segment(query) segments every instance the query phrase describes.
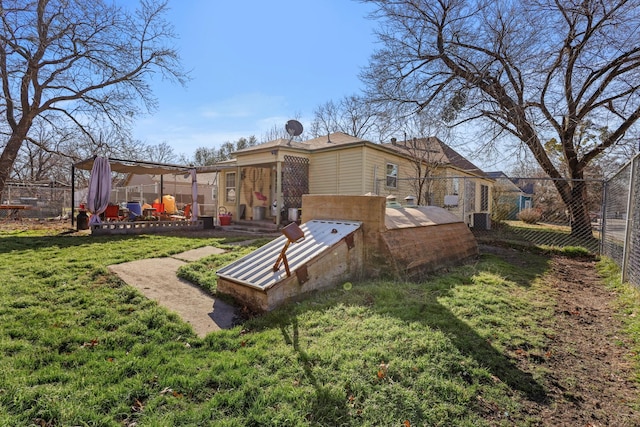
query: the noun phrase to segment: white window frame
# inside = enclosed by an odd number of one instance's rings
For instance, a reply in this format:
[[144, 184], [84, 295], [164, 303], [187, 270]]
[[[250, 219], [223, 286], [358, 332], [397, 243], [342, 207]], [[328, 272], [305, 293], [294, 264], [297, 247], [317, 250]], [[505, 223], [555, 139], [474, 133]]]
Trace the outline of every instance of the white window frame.
[[[237, 199], [236, 188], [236, 179], [237, 175], [236, 172], [225, 172], [225, 203], [235, 203]], [[230, 185], [230, 181], [232, 181], [232, 185]]]
[[489, 186], [485, 184], [481, 184], [480, 187], [480, 193], [481, 201], [480, 199], [481, 211], [485, 212], [490, 210], [490, 193]]
[[[385, 184], [386, 188], [393, 188], [397, 190], [398, 186], [399, 166], [395, 163], [387, 162], [386, 164], [385, 173], [386, 179]], [[391, 166], [391, 171], [390, 169]]]
[[460, 182], [460, 178], [452, 178], [452, 195], [459, 195]]

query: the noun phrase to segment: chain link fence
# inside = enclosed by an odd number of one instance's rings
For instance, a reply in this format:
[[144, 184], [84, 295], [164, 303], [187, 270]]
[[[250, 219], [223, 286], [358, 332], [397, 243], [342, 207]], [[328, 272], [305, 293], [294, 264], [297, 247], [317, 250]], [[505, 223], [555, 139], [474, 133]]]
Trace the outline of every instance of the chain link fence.
[[502, 175], [494, 175], [489, 185], [486, 179], [471, 177], [435, 177], [426, 179], [420, 187], [416, 178], [398, 179], [389, 186], [389, 181], [383, 179], [376, 182], [377, 195], [388, 196], [389, 206], [404, 206], [413, 204], [439, 206], [446, 209], [466, 223], [480, 242], [499, 242], [503, 244], [565, 248], [571, 246], [584, 248], [595, 254], [602, 254], [614, 260], [622, 269], [622, 280], [640, 287], [640, 156], [637, 156], [608, 181], [596, 180], [565, 181], [575, 194], [582, 193], [574, 202], [564, 202], [557, 188], [558, 182], [548, 178], [515, 178]]
[[[44, 220], [65, 220], [70, 219], [72, 210], [71, 205], [71, 191], [70, 187], [57, 183], [10, 183], [5, 187], [0, 204], [25, 207], [24, 209], [16, 210], [4, 209], [0, 210], [0, 220], [21, 219]], [[129, 201], [136, 201], [150, 204], [159, 199], [159, 184], [141, 184], [137, 185], [114, 187], [111, 192], [110, 203], [124, 205]], [[218, 211], [216, 188], [212, 185], [207, 183], [198, 183], [198, 199], [200, 211], [200, 215], [216, 215]], [[182, 210], [186, 204], [192, 203], [191, 184], [168, 184], [165, 188], [165, 193], [173, 195], [177, 209]], [[86, 204], [87, 188], [76, 189], [74, 210], [77, 210], [81, 204]]]
[[640, 156], [636, 157], [626, 165], [613, 177], [606, 182], [602, 227], [602, 253], [615, 261], [621, 268], [623, 281], [631, 283], [636, 286], [640, 286], [640, 208], [640, 176], [638, 172], [640, 165]]
[[8, 205], [24, 206], [26, 208], [19, 211], [4, 210], [0, 211], [0, 217], [3, 219], [11, 219], [10, 217], [18, 212], [21, 218], [29, 218], [41, 220], [48, 219], [64, 219], [69, 217], [71, 210], [71, 192], [70, 188], [59, 183], [55, 182], [25, 182], [23, 183], [10, 183], [6, 185], [2, 197], [1, 204]]
[[[158, 182], [153, 184], [142, 184], [127, 186], [121, 186], [112, 188], [110, 199], [110, 203], [117, 204], [125, 206], [127, 202], [132, 201], [138, 202], [142, 204], [151, 204], [155, 202], [159, 203], [162, 199], [160, 192], [160, 186]], [[216, 187], [208, 183], [197, 183], [198, 195], [199, 215], [217, 215], [217, 200]], [[191, 183], [167, 183], [164, 188], [164, 194], [174, 196], [175, 208], [182, 211], [186, 205], [193, 203], [192, 192], [192, 187]]]

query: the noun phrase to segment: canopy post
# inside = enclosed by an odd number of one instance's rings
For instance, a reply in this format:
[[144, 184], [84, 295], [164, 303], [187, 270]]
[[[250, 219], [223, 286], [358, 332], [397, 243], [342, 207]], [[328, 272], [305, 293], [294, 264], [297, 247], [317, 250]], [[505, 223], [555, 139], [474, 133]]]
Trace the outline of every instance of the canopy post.
[[71, 223], [72, 229], [74, 226], [75, 219], [74, 217], [75, 195], [75, 165], [72, 164], [71, 169], [71, 219]]

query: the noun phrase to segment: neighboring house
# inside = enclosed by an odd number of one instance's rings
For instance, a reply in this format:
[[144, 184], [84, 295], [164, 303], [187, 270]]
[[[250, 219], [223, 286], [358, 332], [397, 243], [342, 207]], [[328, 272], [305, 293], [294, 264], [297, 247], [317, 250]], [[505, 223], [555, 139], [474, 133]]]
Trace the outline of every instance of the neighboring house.
[[503, 172], [498, 171], [494, 172], [487, 172], [487, 175], [495, 180], [493, 196], [493, 208], [492, 213], [495, 219], [500, 220], [516, 220], [519, 212], [525, 209], [532, 208], [533, 194], [533, 185], [530, 183], [522, 183], [515, 179], [510, 178]]
[[[303, 194], [362, 195], [367, 194], [394, 195], [400, 200], [415, 194], [416, 161], [412, 161], [413, 156], [397, 142], [378, 144], [342, 133], [335, 133], [302, 142], [279, 139], [237, 151], [232, 161], [202, 170], [215, 170], [220, 173], [218, 193], [220, 197], [218, 204], [239, 219], [252, 219], [272, 218], [278, 224], [300, 208]], [[454, 210], [459, 209], [463, 219], [469, 212], [491, 212], [489, 190], [493, 182], [482, 171], [437, 139], [431, 137], [428, 141], [437, 141], [438, 163], [432, 171], [434, 177], [446, 178], [446, 185], [441, 185], [428, 196], [429, 204], [444, 206], [446, 201], [451, 202], [449, 207]], [[463, 183], [464, 178], [474, 178]]]

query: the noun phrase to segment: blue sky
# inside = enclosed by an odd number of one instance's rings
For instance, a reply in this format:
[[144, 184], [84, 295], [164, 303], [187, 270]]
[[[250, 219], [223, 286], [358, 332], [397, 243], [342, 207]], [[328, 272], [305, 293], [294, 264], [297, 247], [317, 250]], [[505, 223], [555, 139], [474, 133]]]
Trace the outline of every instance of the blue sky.
[[359, 92], [362, 87], [358, 75], [375, 49], [374, 21], [366, 18], [372, 7], [352, 0], [251, 0], [239, 1], [217, 0], [171, 0], [169, 18], [180, 38], [176, 42], [185, 69], [190, 70], [191, 80], [186, 87], [161, 81], [153, 81], [154, 92], [160, 104], [154, 114], [138, 120], [134, 128], [134, 137], [153, 145], [166, 141], [177, 153], [191, 157], [197, 147], [217, 147], [224, 142], [254, 135], [259, 138], [274, 126], [283, 127], [287, 120], [299, 116], [303, 125], [308, 125], [316, 107], [330, 100], [336, 101], [347, 95]]

